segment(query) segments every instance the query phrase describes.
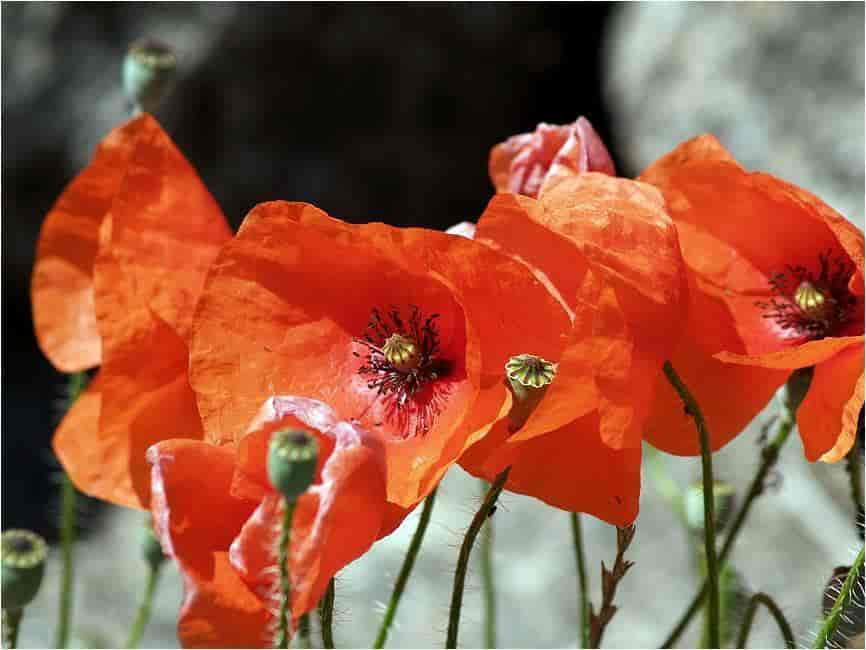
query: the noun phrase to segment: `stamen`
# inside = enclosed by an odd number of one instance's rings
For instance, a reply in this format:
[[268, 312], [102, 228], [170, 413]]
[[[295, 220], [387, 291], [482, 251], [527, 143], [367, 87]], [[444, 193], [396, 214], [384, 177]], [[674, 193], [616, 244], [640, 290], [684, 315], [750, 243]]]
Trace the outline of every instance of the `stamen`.
[[[417, 306], [411, 306], [408, 320], [404, 319], [397, 308], [392, 308], [384, 317], [378, 309], [373, 309], [364, 337], [354, 341], [366, 348], [365, 362], [358, 368], [358, 373], [369, 378], [367, 387], [376, 391], [376, 396], [386, 401], [386, 416], [395, 418], [404, 438], [429, 431], [436, 416], [441, 412], [443, 396], [437, 389], [437, 381], [449, 373], [450, 363], [440, 358], [440, 346], [436, 323], [439, 314], [433, 314], [424, 320]], [[363, 356], [356, 352], [355, 356]]]
[[768, 301], [760, 301], [755, 304], [765, 311], [764, 317], [775, 321], [782, 329], [790, 331], [793, 336], [813, 340], [835, 335], [850, 319], [858, 300], [848, 291], [848, 282], [855, 269], [847, 260], [840, 258], [832, 259], [832, 253], [828, 251], [819, 255], [820, 272], [816, 276], [802, 265], [788, 266], [785, 271], [774, 274], [769, 282], [775, 295]]

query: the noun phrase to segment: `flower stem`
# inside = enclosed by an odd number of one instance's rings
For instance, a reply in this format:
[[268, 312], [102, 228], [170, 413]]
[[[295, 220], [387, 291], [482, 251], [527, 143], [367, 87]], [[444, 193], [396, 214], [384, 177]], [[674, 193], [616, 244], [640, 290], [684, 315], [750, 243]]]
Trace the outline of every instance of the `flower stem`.
[[17, 647], [18, 634], [20, 626], [20, 622], [23, 616], [23, 608], [13, 609], [8, 609], [4, 608], [2, 611], [2, 634], [4, 647], [11, 650]]
[[290, 582], [289, 553], [292, 520], [296, 503], [289, 500], [284, 500], [284, 512], [278, 550], [278, 556], [280, 579], [280, 588], [281, 592], [278, 622], [278, 634], [275, 644], [275, 648], [288, 648], [291, 634], [291, 586]]
[[489, 516], [504, 486], [511, 468], [509, 466], [498, 475], [489, 489], [480, 508], [476, 513], [467, 531], [460, 549], [455, 575], [449, 615], [448, 629], [446, 643], [446, 648], [451, 649], [457, 648], [458, 630], [466, 577], [471, 551], [479, 532]]
[[152, 605], [160, 573], [160, 567], [148, 567], [148, 575], [144, 597], [130, 631], [125, 647], [128, 649], [137, 648], [141, 639], [145, 628], [150, 618]]
[[588, 588], [583, 545], [580, 515], [576, 513], [570, 513], [578, 581], [579, 632], [580, 648], [589, 648], [589, 609]]
[[[485, 623], [484, 630], [485, 647], [489, 649], [496, 648], [496, 603], [492, 553], [494, 537], [493, 521], [491, 519], [481, 533], [481, 561], [482, 593], [484, 608], [484, 619]], [[485, 495], [490, 485], [485, 481], [480, 481]]]
[[311, 629], [309, 613], [304, 613], [299, 620], [298, 629], [300, 640], [300, 645], [302, 648], [309, 649], [311, 648]]
[[[767, 476], [778, 460], [781, 449], [789, 437], [795, 423], [794, 410], [789, 403], [785, 402], [779, 419], [777, 434], [773, 440], [765, 446], [762, 452], [762, 462], [750, 485], [742, 506], [738, 512], [724, 541], [717, 560], [722, 563], [727, 559], [756, 498], [762, 494], [764, 490]], [[700, 590], [695, 596], [671, 633], [661, 646], [663, 648], [670, 648], [677, 642], [701, 606], [708, 590], [708, 582], [705, 580]]]
[[325, 593], [319, 604], [319, 609], [320, 623], [323, 646], [326, 650], [335, 648], [332, 626], [335, 597], [335, 579], [331, 578]]
[[[77, 492], [69, 476], [64, 472], [61, 481], [61, 506], [60, 537], [62, 557], [62, 568], [61, 585], [59, 594], [58, 625], [55, 644], [55, 648], [64, 648], [68, 646], [73, 597], [72, 593], [74, 576], [73, 555], [73, 547], [75, 542], [77, 511]], [[68, 382], [68, 409], [72, 406], [86, 387], [88, 379], [86, 372], [79, 372], [69, 375]]]
[[849, 475], [851, 495], [855, 510], [855, 525], [859, 535], [861, 522], [863, 519], [863, 511], [864, 507], [863, 500], [863, 457], [860, 451], [860, 441], [856, 439], [854, 444], [846, 457], [847, 471]]
[[792, 649], [796, 647], [796, 643], [792, 628], [780, 609], [773, 599], [765, 593], [760, 592], [753, 595], [750, 599], [736, 645], [737, 648], [745, 648], [758, 606], [762, 604], [766, 607], [775, 620], [783, 636], [786, 648]]
[[864, 552], [865, 548], [861, 548], [851, 568], [828, 615], [824, 620], [812, 648], [825, 648], [836, 630], [843, 616], [845, 608], [852, 599], [855, 586], [864, 568]]
[[435, 488], [425, 500], [418, 524], [414, 533], [393, 589], [390, 601], [374, 643], [373, 648], [378, 649], [384, 648], [390, 628], [393, 622], [400, 600], [413, 568], [429, 523], [436, 495]]
[[709, 432], [698, 404], [669, 361], [666, 361], [663, 368], [668, 380], [680, 396], [688, 413], [694, 420], [700, 438], [702, 467], [704, 514], [704, 534], [707, 574], [707, 583], [709, 590], [708, 624], [709, 642], [711, 648], [720, 648], [719, 618], [718, 563], [716, 545], [714, 503], [714, 483]]

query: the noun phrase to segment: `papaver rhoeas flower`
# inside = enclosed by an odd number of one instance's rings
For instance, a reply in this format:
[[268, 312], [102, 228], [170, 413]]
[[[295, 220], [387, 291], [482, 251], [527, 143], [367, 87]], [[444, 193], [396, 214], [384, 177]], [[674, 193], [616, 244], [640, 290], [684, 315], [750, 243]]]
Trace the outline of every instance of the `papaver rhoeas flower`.
[[[690, 299], [688, 322], [672, 362], [703, 408], [716, 449], [734, 437], [763, 407], [793, 369], [815, 366], [811, 387], [796, 416], [808, 460], [836, 461], [849, 450], [855, 437], [857, 416], [863, 404], [863, 280], [864, 234], [812, 194], [771, 175], [744, 170], [713, 136], [703, 136], [686, 142], [650, 166], [640, 177], [662, 190], [679, 232], [683, 255], [689, 271]], [[699, 453], [696, 439], [671, 387], [660, 386], [657, 407], [650, 423], [648, 439], [661, 449], [682, 454]]]
[[454, 460], [507, 408], [510, 398], [502, 382], [502, 366], [515, 351], [527, 347], [546, 355], [557, 355], [569, 323], [565, 310], [525, 266], [475, 241], [434, 231], [396, 228], [378, 223], [355, 225], [336, 220], [309, 204], [276, 202], [259, 205], [247, 216], [236, 237], [223, 249], [207, 281], [195, 319], [190, 374], [209, 442], [231, 441], [269, 395], [290, 394], [319, 399], [381, 439], [385, 448], [388, 500], [402, 506], [412, 506], [430, 492]]
[[334, 573], [367, 551], [375, 540], [393, 531], [408, 512], [385, 502], [384, 458], [379, 440], [353, 424], [341, 421], [329, 406], [313, 400], [290, 397], [269, 398], [236, 445], [218, 446], [195, 440], [170, 440], [158, 443], [147, 451], [153, 474], [152, 508], [156, 530], [167, 553], [175, 559], [184, 579], [185, 592], [177, 632], [184, 647], [273, 647], [280, 601], [278, 552], [284, 501], [267, 480], [268, 442], [275, 431], [284, 429], [303, 430], [318, 439], [319, 455], [314, 483], [298, 500], [294, 514], [288, 557], [291, 588], [291, 610], [294, 621], [317, 605]]
[[566, 510], [586, 512], [619, 526], [632, 522], [638, 511], [642, 430], [655, 398], [655, 379], [675, 343], [683, 313], [685, 278], [675, 228], [666, 211], [661, 193], [645, 184], [592, 172], [558, 179], [546, 186], [539, 199], [503, 193], [493, 198], [477, 225], [476, 239], [525, 263], [557, 295], [573, 317], [567, 344], [559, 354], [549, 357], [527, 345], [519, 351], [537, 357], [532, 371], [553, 376], [539, 404], [522, 424], [505, 417], [463, 456], [461, 464], [474, 474], [490, 480], [506, 467], [512, 466], [505, 489], [533, 496]]
[[115, 129], [101, 142], [90, 165], [71, 182], [47, 216], [40, 235], [32, 282], [34, 323], [41, 349], [57, 368], [70, 373], [102, 365], [98, 375], [64, 418], [55, 434], [54, 448], [69, 475], [83, 492], [124, 505], [145, 507], [149, 497], [149, 472], [144, 453], [151, 444], [165, 438], [202, 436], [201, 424], [187, 377], [189, 340], [194, 307], [207, 270], [220, 245], [231, 235], [220, 209], [189, 164], [153, 118], [145, 114]]
[[493, 147], [490, 153], [489, 164], [490, 177], [497, 191], [521, 194], [536, 198], [546, 183], [557, 177], [592, 171], [615, 175], [614, 164], [602, 140], [586, 118], [580, 117], [572, 124], [560, 126], [540, 123], [534, 132], [516, 135]]

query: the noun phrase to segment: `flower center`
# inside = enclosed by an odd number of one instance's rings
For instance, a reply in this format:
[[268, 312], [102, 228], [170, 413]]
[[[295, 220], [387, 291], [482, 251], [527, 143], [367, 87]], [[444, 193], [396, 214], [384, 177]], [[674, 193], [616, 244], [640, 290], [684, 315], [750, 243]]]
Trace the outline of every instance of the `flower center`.
[[354, 352], [355, 356], [365, 358], [357, 373], [367, 378], [367, 387], [376, 390], [376, 396], [385, 401], [385, 415], [396, 417], [401, 425], [402, 437], [406, 438], [416, 433], [426, 434], [441, 409], [441, 399], [427, 390], [438, 380], [447, 376], [450, 370], [450, 363], [442, 358], [436, 322], [439, 314], [433, 314], [425, 319], [418, 307], [410, 306], [408, 318], [404, 318], [396, 307], [383, 314], [379, 309], [373, 309], [364, 336], [353, 340], [366, 349], [364, 355]]
[[813, 340], [833, 335], [850, 320], [857, 299], [849, 292], [848, 283], [854, 271], [853, 267], [848, 261], [841, 258], [832, 259], [831, 252], [819, 255], [819, 271], [817, 276], [803, 266], [788, 266], [785, 271], [774, 274], [769, 281], [775, 295], [768, 301], [756, 302], [757, 306], [765, 311], [764, 318], [772, 319], [782, 328], [791, 332], [796, 336]]

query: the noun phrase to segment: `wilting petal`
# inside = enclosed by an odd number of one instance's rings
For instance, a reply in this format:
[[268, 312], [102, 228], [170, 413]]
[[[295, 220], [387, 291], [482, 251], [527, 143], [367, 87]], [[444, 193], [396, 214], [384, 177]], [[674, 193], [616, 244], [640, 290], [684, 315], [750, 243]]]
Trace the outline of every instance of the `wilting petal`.
[[[472, 240], [431, 231], [392, 228], [381, 224], [351, 225], [333, 219], [310, 205], [275, 202], [258, 206], [245, 221], [237, 237], [225, 247], [205, 289], [193, 339], [191, 375], [208, 436], [215, 441], [233, 439], [269, 395], [294, 394], [326, 401], [345, 418], [352, 418], [385, 441], [389, 500], [410, 507], [434, 488], [427, 477], [454, 461], [473, 432], [465, 424], [477, 415], [476, 403], [486, 374], [501, 375], [503, 365], [520, 342], [552, 352], [559, 343], [555, 332], [564, 330], [567, 317], [540, 284], [521, 265]], [[407, 421], [393, 412], [393, 404], [368, 386], [369, 378], [359, 373], [366, 349], [356, 339], [364, 336], [374, 308], [385, 314], [395, 307], [406, 320], [414, 305], [426, 319], [436, 313], [441, 349], [438, 355], [450, 364], [447, 374], [431, 384], [431, 392], [418, 408], [430, 407], [432, 426], [425, 432], [418, 430], [414, 402]], [[484, 402], [488, 423], [498, 415], [501, 405]], [[503, 296], [521, 295], [522, 308], [514, 310]]]
[[847, 348], [863, 345], [864, 336], [855, 336], [826, 338], [807, 342], [797, 346], [757, 355], [741, 355], [728, 352], [721, 352], [714, 356], [727, 363], [755, 366], [766, 368], [787, 369], [791, 370], [821, 364]]
[[821, 460], [827, 462], [835, 462], [845, 456], [854, 444], [857, 430], [857, 421], [864, 402], [863, 374], [864, 370], [864, 349], [862, 344], [848, 347], [829, 359], [815, 366], [814, 373], [808, 392], [797, 413], [797, 421], [806, 457], [810, 461]]
[[40, 347], [55, 367], [64, 372], [74, 372], [97, 366], [101, 360], [101, 346], [95, 317], [92, 271], [98, 248], [98, 235], [101, 222], [110, 208], [126, 170], [129, 156], [137, 138], [146, 124], [146, 118], [137, 118], [115, 129], [100, 143], [90, 164], [69, 184], [46, 217], [38, 240], [31, 290], [35, 330]]

